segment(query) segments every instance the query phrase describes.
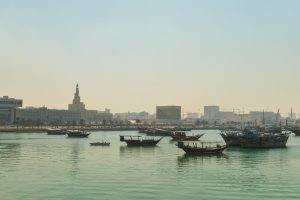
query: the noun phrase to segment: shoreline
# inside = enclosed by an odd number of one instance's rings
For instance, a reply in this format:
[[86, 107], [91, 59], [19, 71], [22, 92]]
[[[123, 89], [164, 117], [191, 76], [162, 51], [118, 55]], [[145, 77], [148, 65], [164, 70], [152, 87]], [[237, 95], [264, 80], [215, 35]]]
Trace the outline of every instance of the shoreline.
[[[48, 131], [46, 130], [52, 128], [54, 127], [18, 127], [20, 128], [14, 127], [0, 127], [0, 133], [40, 133]], [[138, 131], [138, 127], [136, 126], [130, 126], [126, 127], [57, 127], [61, 129], [73, 130], [82, 129], [88, 131]], [[193, 127], [190, 129], [195, 130], [216, 130], [220, 128], [218, 127]], [[150, 126], [148, 127], [156, 128], [158, 127]]]
[[[41, 133], [46, 132], [48, 128], [13, 128], [4, 128], [6, 129], [0, 128], [0, 133]], [[75, 130], [82, 129], [86, 131], [124, 131], [135, 130], [139, 130], [136, 128], [87, 128], [77, 127], [73, 128], [68, 127], [70, 128], [62, 128], [64, 129], [71, 130]]]

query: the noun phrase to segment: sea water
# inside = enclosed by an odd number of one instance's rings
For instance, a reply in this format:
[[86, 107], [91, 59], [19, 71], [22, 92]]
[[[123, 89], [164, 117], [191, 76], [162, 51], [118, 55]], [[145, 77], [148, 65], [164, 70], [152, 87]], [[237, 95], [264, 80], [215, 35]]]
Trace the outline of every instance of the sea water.
[[[127, 147], [125, 143], [119, 142], [119, 134], [137, 135], [138, 131], [125, 131], [119, 132], [107, 131], [105, 132], [94, 132], [87, 138], [68, 138], [64, 136], [47, 135], [46, 133], [0, 133], [0, 200], [31, 200], [66, 199], [79, 200], [120, 199], [124, 200], [147, 199], [187, 199], [191, 200], [198, 199], [300, 199], [300, 137], [291, 137], [287, 144], [287, 148], [275, 149], [253, 149], [227, 148], [221, 156], [189, 156], [175, 146], [175, 142], [169, 137], [165, 137], [156, 147]], [[200, 133], [207, 133], [200, 139], [208, 141], [223, 141], [216, 130], [202, 130], [200, 131], [191, 131], [195, 134]], [[90, 146], [90, 142], [102, 141], [103, 140], [111, 142], [111, 146]]]

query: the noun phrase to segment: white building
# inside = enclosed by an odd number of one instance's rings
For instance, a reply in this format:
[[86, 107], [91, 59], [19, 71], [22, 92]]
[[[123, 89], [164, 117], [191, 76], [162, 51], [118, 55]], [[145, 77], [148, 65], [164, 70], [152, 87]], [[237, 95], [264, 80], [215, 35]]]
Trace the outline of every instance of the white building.
[[124, 113], [116, 113], [114, 114], [114, 118], [117, 120], [139, 120], [144, 121], [149, 119], [149, 113], [147, 112], [128, 112]]
[[2, 96], [4, 97], [0, 97], [0, 124], [9, 124], [14, 122], [16, 113], [16, 108], [18, 107], [22, 107], [23, 103], [23, 100], [19, 99], [10, 98], [7, 96]]

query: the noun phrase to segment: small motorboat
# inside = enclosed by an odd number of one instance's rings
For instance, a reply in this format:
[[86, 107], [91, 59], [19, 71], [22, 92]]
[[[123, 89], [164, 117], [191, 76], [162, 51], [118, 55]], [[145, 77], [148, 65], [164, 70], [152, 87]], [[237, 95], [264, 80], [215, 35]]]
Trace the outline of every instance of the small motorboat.
[[90, 145], [93, 146], [109, 146], [110, 144], [110, 142], [107, 142], [104, 141], [100, 142], [91, 142]]

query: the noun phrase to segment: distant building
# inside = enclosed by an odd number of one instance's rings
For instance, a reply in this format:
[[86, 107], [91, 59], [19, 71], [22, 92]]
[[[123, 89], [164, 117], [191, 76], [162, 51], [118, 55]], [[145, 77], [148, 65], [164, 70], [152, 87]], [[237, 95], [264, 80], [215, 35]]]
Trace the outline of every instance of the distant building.
[[113, 117], [113, 115], [111, 114], [109, 109], [105, 109], [105, 111], [90, 110], [86, 110], [81, 112], [82, 114], [82, 119], [84, 119], [86, 123], [94, 123], [106, 121], [107, 122], [112, 121]]
[[85, 105], [84, 103], [80, 101], [79, 91], [79, 87], [77, 83], [76, 87], [76, 91], [74, 95], [73, 103], [68, 105], [68, 110], [75, 111], [84, 111], [85, 109]]
[[257, 125], [262, 124], [263, 120], [266, 124], [271, 125], [277, 123], [279, 123], [281, 119], [281, 115], [278, 113], [271, 112], [255, 111], [251, 111], [247, 114], [238, 114], [232, 111], [220, 111], [220, 110], [219, 106], [204, 106], [204, 114], [203, 119], [209, 122], [209, 123], [213, 123], [217, 122], [222, 123], [232, 122], [241, 123], [252, 125]]
[[81, 119], [81, 112], [77, 111], [62, 110], [50, 109], [49, 109], [45, 107], [38, 108], [30, 107], [26, 107], [28, 108], [18, 109], [16, 111], [16, 119], [17, 117], [19, 121], [29, 121], [45, 123], [59, 122], [61, 123], [72, 122], [74, 121], [79, 122]]
[[185, 123], [192, 123], [192, 124], [196, 123], [199, 119], [199, 113], [187, 113], [186, 115], [185, 113], [184, 122]]
[[204, 106], [204, 119], [207, 120], [219, 120], [219, 114], [220, 110], [219, 106]]
[[84, 103], [80, 101], [79, 91], [79, 87], [77, 83], [76, 87], [76, 91], [74, 95], [73, 103], [68, 105], [68, 110], [49, 109], [45, 107], [38, 108], [30, 107], [25, 108], [16, 110], [16, 116], [19, 120], [24, 121], [28, 121], [39, 122], [48, 124], [54, 122], [64, 123], [71, 122], [78, 122], [82, 120], [86, 123], [95, 123], [100, 122], [104, 120], [108, 121], [112, 120], [112, 115], [109, 109], [105, 109], [105, 111], [90, 110], [86, 110]]
[[76, 121], [77, 122], [81, 120], [81, 113], [78, 111], [62, 110], [52, 109], [48, 109], [47, 121], [49, 122], [53, 122], [57, 121], [62, 122], [72, 122]]
[[276, 121], [281, 119], [281, 116], [278, 112], [278, 114], [273, 112], [269, 112], [255, 111], [251, 111], [249, 114], [249, 118], [252, 122], [256, 121], [256, 122], [260, 123], [264, 120], [267, 123], [271, 123], [276, 122]]
[[181, 119], [181, 106], [156, 106], [156, 121], [159, 123], [180, 123]]
[[4, 97], [0, 97], [0, 124], [10, 124], [14, 122], [16, 113], [16, 108], [18, 107], [22, 107], [23, 103], [23, 100], [19, 99], [10, 98], [7, 96], [2, 96]]
[[185, 117], [187, 119], [198, 119], [199, 117], [199, 113], [187, 113]]
[[114, 114], [114, 118], [117, 120], [139, 120], [144, 121], [149, 119], [149, 113], [147, 112], [137, 112], [139, 113], [133, 112], [127, 112], [125, 113], [116, 113]]
[[223, 122], [226, 121], [232, 121], [236, 120], [237, 116], [234, 112], [222, 111], [220, 113], [219, 111], [218, 117], [217, 119]]
[[110, 109], [106, 109], [103, 111], [98, 111], [97, 115], [97, 119], [98, 123], [100, 121], [104, 122], [102, 121], [112, 121], [113, 119], [113, 115], [114, 114], [110, 113]]
[[113, 116], [110, 112], [110, 110], [109, 109], [105, 109], [105, 111], [90, 110], [85, 109], [85, 104], [82, 102], [81, 101], [79, 93], [79, 87], [77, 83], [76, 87], [76, 91], [74, 94], [74, 96], [73, 103], [68, 105], [68, 110], [71, 111], [76, 111], [80, 112], [81, 116], [82, 121], [83, 120], [87, 123], [95, 123], [103, 121], [108, 121], [112, 120]]
[[20, 121], [29, 121], [29, 120], [33, 121], [48, 122], [48, 109], [45, 107], [35, 108], [37, 107], [27, 107], [25, 108], [20, 108], [16, 110], [16, 118]]
[[45, 107], [38, 108], [30, 107], [26, 107], [28, 108], [18, 109], [16, 111], [16, 117], [20, 120], [21, 120], [46, 123], [47, 124], [55, 122], [65, 123], [70, 122], [80, 122], [80, 120], [84, 120], [85, 123], [94, 123], [101, 122], [105, 120], [108, 121], [112, 120], [112, 115], [109, 111], [109, 110], [104, 111], [90, 110], [79, 111], [65, 110], [49, 109]]
[[215, 122], [222, 123], [236, 121], [240, 122], [241, 117], [232, 111], [220, 111], [220, 107], [218, 106], [204, 106], [204, 114], [203, 119], [209, 122], [210, 123], [217, 123]]

